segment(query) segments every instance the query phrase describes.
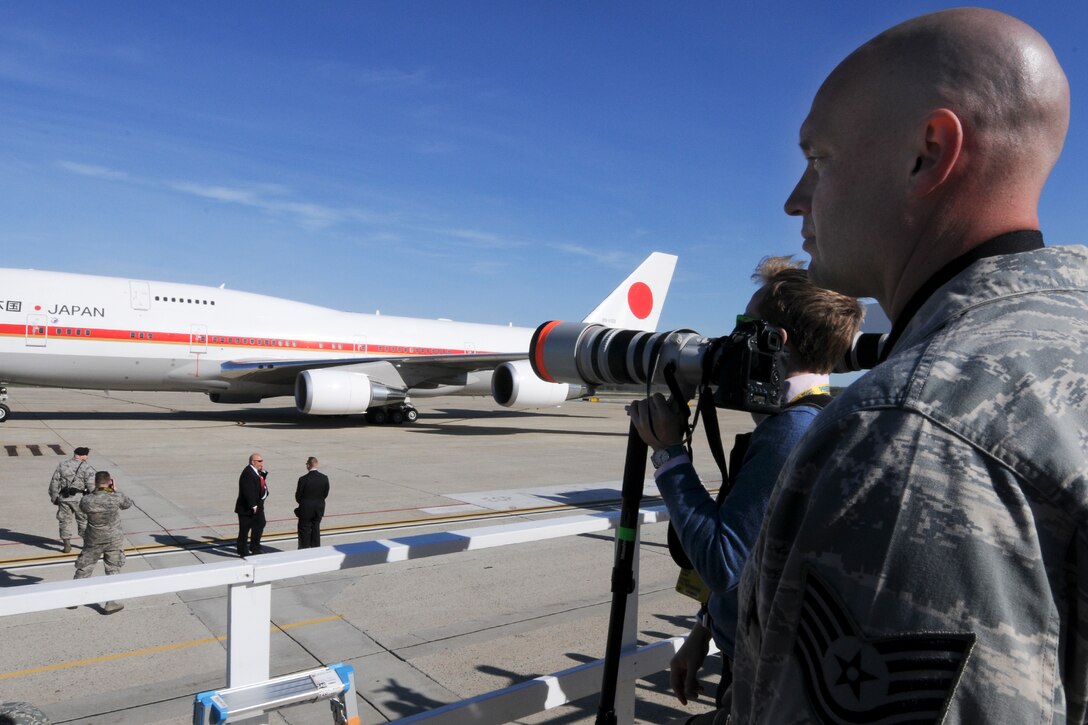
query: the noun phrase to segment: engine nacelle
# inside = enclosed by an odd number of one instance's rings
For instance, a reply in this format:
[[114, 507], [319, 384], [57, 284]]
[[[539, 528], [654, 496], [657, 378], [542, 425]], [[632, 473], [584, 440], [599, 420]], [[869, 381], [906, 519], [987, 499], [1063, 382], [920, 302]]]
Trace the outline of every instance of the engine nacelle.
[[528, 359], [500, 364], [495, 370], [492, 377], [492, 396], [497, 403], [505, 407], [531, 407], [557, 405], [567, 400], [579, 397], [585, 393], [585, 389], [581, 386], [562, 383], [553, 383], [542, 380], [535, 374]]
[[295, 400], [297, 408], [303, 413], [318, 415], [341, 415], [365, 413], [370, 407], [377, 407], [405, 400], [406, 392], [391, 389], [382, 384], [373, 382], [367, 374], [337, 369], [314, 369], [302, 371], [295, 379]]

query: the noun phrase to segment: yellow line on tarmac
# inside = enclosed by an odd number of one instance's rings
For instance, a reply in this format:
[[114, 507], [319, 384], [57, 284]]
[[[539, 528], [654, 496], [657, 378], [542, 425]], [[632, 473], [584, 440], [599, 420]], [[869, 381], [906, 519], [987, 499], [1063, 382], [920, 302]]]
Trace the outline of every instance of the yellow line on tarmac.
[[[362, 524], [346, 524], [338, 526], [322, 526], [322, 533], [328, 535], [363, 533], [393, 529], [476, 521], [569, 510], [586, 509], [596, 506], [620, 504], [619, 498], [569, 504], [550, 504], [510, 509], [484, 510], [454, 514], [446, 514], [437, 516], [387, 520]], [[185, 547], [174, 544], [149, 544], [124, 547], [126, 556], [174, 552], [180, 552], [207, 547], [224, 546], [234, 548], [235, 537], [223, 538], [204, 537], [196, 546]], [[66, 554], [53, 553], [40, 555], [0, 559], [0, 567], [10, 567], [73, 561], [79, 556], [75, 553]], [[266, 529], [263, 537], [263, 541], [293, 541], [298, 534], [294, 531], [270, 531]], [[643, 499], [647, 502], [659, 500], [657, 496], [648, 496]], [[322, 520], [328, 522], [329, 516]]]
[[[223, 635], [184, 642], [169, 644], [132, 651], [118, 653], [80, 660], [33, 668], [0, 674], [0, 680], [17, 677], [106, 662], [130, 657], [171, 651], [206, 644], [225, 641], [227, 636]], [[271, 631], [282, 631], [294, 628], [343, 619], [340, 614], [282, 625], [274, 625], [270, 626]]]

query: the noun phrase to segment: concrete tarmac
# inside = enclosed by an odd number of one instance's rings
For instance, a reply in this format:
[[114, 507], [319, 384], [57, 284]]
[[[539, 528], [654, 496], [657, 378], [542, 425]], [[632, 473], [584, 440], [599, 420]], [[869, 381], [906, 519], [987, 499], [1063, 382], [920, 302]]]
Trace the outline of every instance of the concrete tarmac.
[[[136, 504], [123, 514], [128, 572], [234, 559], [236, 481], [251, 452], [261, 452], [270, 475], [265, 546], [278, 551], [296, 548], [293, 492], [308, 455], [318, 456], [332, 486], [322, 527], [324, 544], [355, 542], [617, 508], [629, 426], [622, 400], [569, 402], [561, 407], [531, 412], [505, 411], [486, 398], [420, 399], [420, 421], [402, 426], [368, 426], [361, 417], [301, 417], [287, 399], [240, 407], [215, 405], [199, 394], [133, 393], [9, 388], [12, 417], [0, 427], [0, 587], [71, 579], [75, 554], [61, 554], [54, 509], [45, 493], [53, 469], [78, 446], [88, 446], [93, 467], [107, 470]], [[382, 723], [603, 657], [611, 595], [609, 589], [614, 546], [611, 535], [587, 535], [382, 565], [278, 582], [273, 589], [272, 676], [342, 661], [354, 665], [362, 723]], [[92, 606], [0, 618], [0, 700], [33, 702], [56, 723], [181, 724], [191, 722], [193, 694], [226, 686], [226, 588], [126, 600], [124, 611], [108, 616]], [[642, 527], [639, 634], [646, 643], [688, 632], [698, 605], [673, 591], [677, 570], [665, 548], [665, 525]], [[709, 709], [710, 699], [682, 708], [669, 691], [667, 672], [638, 683], [637, 722], [661, 722]], [[326, 702], [281, 709], [268, 722], [303, 725], [332, 722]], [[524, 722], [593, 723], [597, 697], [532, 717]], [[713, 490], [720, 480], [699, 430], [696, 435], [696, 464]], [[746, 414], [718, 411], [727, 449], [734, 433], [754, 427]], [[704, 688], [712, 694], [719, 661], [704, 667]], [[647, 500], [657, 493], [648, 480]]]

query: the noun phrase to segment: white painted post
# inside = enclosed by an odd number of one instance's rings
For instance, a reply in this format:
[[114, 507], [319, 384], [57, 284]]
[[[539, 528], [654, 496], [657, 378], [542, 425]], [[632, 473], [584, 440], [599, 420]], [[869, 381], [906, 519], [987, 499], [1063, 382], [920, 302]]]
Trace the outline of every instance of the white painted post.
[[257, 584], [248, 583], [231, 585], [228, 592], [228, 620], [227, 687], [232, 688], [267, 681], [270, 677], [270, 647], [271, 581]]

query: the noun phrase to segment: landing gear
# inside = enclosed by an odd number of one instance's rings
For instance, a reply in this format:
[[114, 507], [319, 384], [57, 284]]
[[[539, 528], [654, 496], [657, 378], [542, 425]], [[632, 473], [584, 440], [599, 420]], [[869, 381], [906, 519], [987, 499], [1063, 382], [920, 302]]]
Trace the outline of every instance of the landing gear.
[[0, 386], [0, 423], [6, 422], [10, 416], [10, 409], [4, 402], [7, 398], [7, 391], [5, 387]]
[[367, 411], [366, 418], [368, 423], [376, 425], [382, 425], [388, 423], [399, 425], [406, 422], [413, 423], [418, 419], [418, 412], [416, 408], [410, 404], [404, 403], [401, 403], [374, 409]]

